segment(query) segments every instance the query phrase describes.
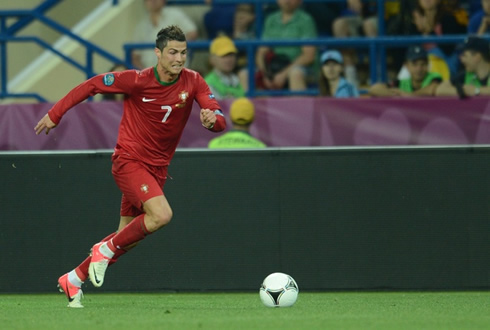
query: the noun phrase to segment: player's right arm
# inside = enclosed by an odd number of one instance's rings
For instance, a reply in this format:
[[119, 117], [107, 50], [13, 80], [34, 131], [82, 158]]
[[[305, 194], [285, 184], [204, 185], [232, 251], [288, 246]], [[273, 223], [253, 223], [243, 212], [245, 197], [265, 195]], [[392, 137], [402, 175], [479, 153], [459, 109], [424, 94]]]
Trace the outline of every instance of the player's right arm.
[[47, 135], [51, 129], [57, 126], [66, 112], [77, 104], [85, 100], [89, 97], [97, 94], [110, 93], [118, 93], [131, 94], [136, 78], [137, 72], [133, 70], [126, 70], [128, 71], [106, 73], [95, 76], [87, 80], [74, 88], [54, 105], [48, 112], [38, 123], [35, 128], [36, 134], [40, 134], [44, 129]]
[[56, 127], [56, 125], [50, 118], [48, 114], [46, 114], [37, 124], [34, 129], [37, 135], [38, 135], [43, 131], [45, 130], [45, 133], [48, 134], [51, 129], [55, 127]]

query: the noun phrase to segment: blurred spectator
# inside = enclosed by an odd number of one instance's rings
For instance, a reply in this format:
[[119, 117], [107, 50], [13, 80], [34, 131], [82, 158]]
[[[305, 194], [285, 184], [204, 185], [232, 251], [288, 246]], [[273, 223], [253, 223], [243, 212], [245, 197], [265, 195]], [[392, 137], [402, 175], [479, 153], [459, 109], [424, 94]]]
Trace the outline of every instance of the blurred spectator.
[[449, 81], [443, 83], [436, 89], [436, 95], [441, 95], [445, 96], [456, 95], [462, 98], [481, 95], [490, 95], [490, 43], [483, 38], [476, 36], [469, 36], [462, 45], [462, 51], [460, 58], [465, 70]]
[[322, 66], [321, 71], [321, 76], [319, 82], [320, 96], [331, 96], [337, 98], [359, 97], [359, 92], [355, 86], [347, 81], [342, 75], [343, 69], [343, 58], [340, 52], [336, 50], [326, 50], [321, 56], [321, 62]]
[[[169, 7], [166, 6], [166, 0], [143, 0], [145, 8], [148, 14], [147, 18], [139, 23], [136, 27], [133, 42], [138, 43], [155, 42], [153, 36], [157, 35], [159, 30], [163, 27], [171, 25], [178, 25], [186, 35], [187, 41], [191, 41], [196, 39], [198, 35], [197, 26], [182, 10], [173, 6]], [[150, 49], [146, 50], [135, 50], [132, 54], [132, 64], [135, 68], [140, 69], [153, 66], [156, 64], [156, 59], [154, 49]]]
[[302, 5], [304, 10], [312, 16], [315, 22], [317, 28], [318, 36], [321, 37], [329, 37], [333, 35], [332, 26], [335, 19], [340, 16], [342, 4], [341, 6], [339, 3], [325, 2], [310, 2], [308, 1]]
[[[333, 22], [333, 35], [339, 38], [364, 36], [371, 37], [377, 36], [377, 8], [376, 1], [347, 0], [346, 7], [342, 12], [340, 17]], [[345, 76], [348, 81], [357, 87], [359, 84], [359, 80], [356, 67], [358, 60], [358, 55], [356, 51], [352, 50], [343, 50], [343, 54], [345, 61]]]
[[389, 86], [383, 83], [374, 84], [369, 90], [369, 95], [374, 96], [381, 96], [385, 97], [390, 96], [434, 96], [437, 88], [442, 81], [442, 77], [440, 74], [428, 71], [428, 53], [420, 46], [411, 46], [408, 50], [405, 59], [405, 65], [411, 77], [395, 81]]
[[254, 104], [248, 98], [242, 97], [244, 98], [239, 98], [232, 103], [230, 107], [230, 120], [231, 118], [233, 129], [218, 137], [212, 139], [207, 147], [215, 149], [232, 148], [232, 149], [239, 148], [265, 148], [266, 146], [263, 142], [252, 136], [249, 131], [250, 127], [254, 120], [255, 114]]
[[[123, 101], [125, 96], [124, 94], [101, 94], [102, 96], [102, 100], [107, 101]], [[121, 63], [117, 63], [109, 69], [109, 72], [118, 72], [128, 70], [127, 66]]]
[[[289, 89], [294, 91], [305, 90], [307, 86], [308, 74], [311, 78], [313, 74], [313, 65], [315, 61], [316, 49], [314, 46], [305, 45], [301, 47], [296, 46], [266, 47], [259, 47], [256, 56], [256, 60], [259, 73], [257, 79], [257, 86], [268, 89], [280, 89], [288, 87]], [[313, 18], [300, 8], [302, 0], [276, 0], [280, 9], [266, 17], [262, 38], [264, 40], [299, 39], [309, 39], [317, 37], [316, 27]], [[243, 79], [242, 86], [248, 86], [247, 79]]]
[[[459, 3], [451, 0], [416, 0], [415, 2], [410, 0], [401, 0], [401, 10], [400, 15], [390, 20], [387, 24], [387, 34], [396, 36], [401, 35], [413, 35], [436, 36], [450, 34], [466, 34], [467, 15], [465, 11], [457, 5]], [[423, 47], [429, 52], [429, 64], [431, 68], [438, 64], [443, 66], [443, 60], [446, 64], [451, 74], [457, 73], [458, 62], [457, 52], [455, 52], [455, 46], [450, 44], [424, 44]], [[403, 53], [407, 49], [389, 49], [388, 56], [390, 71], [401, 66], [403, 59]]]
[[[253, 5], [249, 4], [237, 4], [234, 16], [233, 31], [233, 38], [236, 40], [250, 40], [256, 38], [255, 25], [255, 10]], [[247, 64], [247, 50], [239, 50], [237, 61], [237, 68], [244, 68]]]
[[490, 0], [481, 0], [482, 9], [472, 15], [469, 22], [468, 29], [468, 34], [473, 34], [482, 35], [490, 33]]
[[226, 34], [230, 37], [234, 36], [233, 35], [234, 19], [236, 4], [234, 3], [226, 4], [222, 3], [216, 4], [211, 0], [205, 0], [205, 3], [211, 6], [210, 10], [204, 15], [204, 25], [206, 29], [208, 39], [213, 39], [220, 35]]
[[254, 6], [251, 4], [238, 4], [235, 9], [234, 13], [233, 30], [233, 38], [236, 40], [247, 40], [255, 38], [255, 24], [254, 26], [255, 19], [255, 15]]
[[334, 36], [339, 37], [359, 36], [363, 35], [372, 37], [377, 36], [377, 18], [376, 1], [370, 1], [364, 2], [361, 0], [347, 0], [347, 6], [341, 14], [341, 17], [337, 18], [333, 23], [333, 30]]
[[210, 61], [213, 69], [209, 74], [205, 76], [205, 80], [209, 86], [216, 99], [243, 97], [245, 94], [244, 90], [240, 84], [238, 76], [234, 71], [236, 66], [238, 50], [232, 40], [226, 36], [221, 36], [216, 38], [211, 42], [210, 49]]

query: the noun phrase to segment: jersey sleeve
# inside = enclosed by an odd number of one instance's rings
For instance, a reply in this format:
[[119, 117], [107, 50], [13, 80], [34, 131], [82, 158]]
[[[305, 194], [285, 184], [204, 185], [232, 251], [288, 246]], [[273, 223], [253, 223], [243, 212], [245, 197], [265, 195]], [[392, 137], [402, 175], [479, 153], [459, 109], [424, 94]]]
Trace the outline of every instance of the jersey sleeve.
[[134, 70], [125, 70], [127, 71], [105, 73], [92, 77], [74, 88], [54, 105], [48, 112], [49, 117], [55, 124], [59, 124], [63, 116], [69, 109], [85, 100], [89, 97], [97, 94], [114, 93], [119, 93], [130, 94], [135, 85], [136, 71]]
[[226, 127], [226, 122], [225, 118], [217, 101], [214, 95], [205, 81], [197, 72], [197, 81], [196, 83], [197, 87], [196, 96], [196, 100], [199, 105], [201, 109], [207, 109], [214, 110], [217, 120], [213, 127], [209, 129], [214, 132], [218, 132], [223, 131]]

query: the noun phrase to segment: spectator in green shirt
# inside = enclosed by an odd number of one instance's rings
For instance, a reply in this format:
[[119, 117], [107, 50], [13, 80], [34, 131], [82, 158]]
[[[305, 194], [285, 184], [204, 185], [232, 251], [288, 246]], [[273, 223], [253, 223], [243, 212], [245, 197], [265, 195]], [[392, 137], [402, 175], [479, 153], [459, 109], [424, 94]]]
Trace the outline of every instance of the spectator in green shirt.
[[481, 37], [475, 36], [469, 36], [462, 45], [462, 52], [460, 56], [460, 60], [464, 67], [464, 71], [451, 78], [451, 81], [445, 82], [440, 85], [436, 91], [436, 95], [447, 96], [458, 96], [461, 98], [466, 98], [471, 96], [486, 95], [490, 95], [490, 45], [489, 41]]
[[253, 148], [265, 148], [266, 146], [263, 142], [252, 136], [249, 132], [250, 127], [254, 120], [255, 116], [254, 104], [247, 98], [243, 97], [235, 100], [230, 107], [230, 120], [231, 118], [233, 129], [218, 137], [212, 139], [209, 143], [208, 147], [214, 149], [230, 149]]
[[442, 76], [438, 73], [428, 71], [428, 54], [426, 50], [420, 46], [412, 46], [407, 50], [405, 65], [411, 77], [394, 81], [390, 86], [383, 83], [377, 83], [369, 88], [369, 95], [374, 96], [434, 96], [436, 90], [442, 81]]
[[[256, 55], [257, 66], [262, 76], [262, 81], [265, 88], [270, 89], [281, 89], [288, 86], [291, 91], [306, 90], [308, 74], [314, 70], [310, 67], [314, 64], [316, 56], [316, 47], [308, 45], [303, 46], [282, 46], [273, 48], [264, 46], [259, 48]], [[312, 39], [317, 37], [317, 32], [315, 22], [311, 15], [299, 8], [302, 4], [302, 0], [277, 0], [279, 10], [269, 15], [265, 21], [262, 40], [300, 39]], [[276, 55], [287, 59], [282, 68], [278, 68], [274, 73], [268, 70], [266, 56], [271, 50]]]
[[234, 71], [237, 61], [237, 55], [238, 51], [233, 41], [228, 36], [219, 36], [212, 41], [210, 47], [210, 62], [213, 68], [211, 72], [205, 76], [205, 81], [209, 86], [216, 99], [221, 99], [243, 97], [245, 92], [240, 83], [239, 77]]

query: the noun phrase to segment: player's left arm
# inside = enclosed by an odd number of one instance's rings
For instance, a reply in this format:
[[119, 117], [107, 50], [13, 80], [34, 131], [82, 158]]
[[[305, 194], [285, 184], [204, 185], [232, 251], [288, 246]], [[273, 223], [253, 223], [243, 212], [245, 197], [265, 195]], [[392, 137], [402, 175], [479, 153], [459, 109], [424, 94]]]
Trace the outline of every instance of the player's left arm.
[[203, 126], [209, 130], [214, 132], [218, 132], [223, 131], [226, 127], [226, 121], [224, 116], [219, 105], [206, 82], [204, 80], [199, 74], [198, 77], [196, 99], [197, 103], [201, 106], [200, 116], [200, 120]]

